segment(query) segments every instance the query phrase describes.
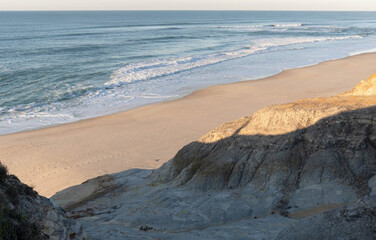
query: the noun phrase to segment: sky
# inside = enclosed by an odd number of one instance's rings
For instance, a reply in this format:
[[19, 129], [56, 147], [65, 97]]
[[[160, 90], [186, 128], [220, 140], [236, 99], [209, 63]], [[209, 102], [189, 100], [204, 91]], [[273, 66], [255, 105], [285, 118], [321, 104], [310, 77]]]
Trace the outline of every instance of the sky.
[[376, 11], [376, 0], [0, 0], [0, 10], [322, 10], [369, 11]]

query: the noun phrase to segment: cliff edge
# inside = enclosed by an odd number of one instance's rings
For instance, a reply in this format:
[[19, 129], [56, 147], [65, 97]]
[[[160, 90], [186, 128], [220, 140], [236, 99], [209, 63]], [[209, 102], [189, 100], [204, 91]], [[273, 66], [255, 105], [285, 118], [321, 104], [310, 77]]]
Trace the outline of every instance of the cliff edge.
[[0, 239], [4, 240], [25, 239], [35, 240], [50, 239], [86, 239], [86, 233], [80, 223], [74, 220], [67, 218], [65, 212], [46, 198], [40, 196], [30, 187], [20, 182], [17, 177], [8, 174], [7, 170], [4, 166], [0, 164]]
[[291, 103], [266, 107], [251, 116], [227, 123], [210, 132], [195, 142], [189, 144], [180, 150], [174, 158], [157, 170], [131, 170], [121, 173], [100, 177], [57, 193], [53, 198], [57, 203], [68, 211], [68, 215], [82, 223], [90, 236], [94, 239], [112, 238], [119, 239], [126, 237], [133, 239], [298, 239], [376, 239], [374, 223], [376, 219], [375, 196], [376, 190], [376, 84], [374, 75], [348, 92], [334, 97], [306, 99]]

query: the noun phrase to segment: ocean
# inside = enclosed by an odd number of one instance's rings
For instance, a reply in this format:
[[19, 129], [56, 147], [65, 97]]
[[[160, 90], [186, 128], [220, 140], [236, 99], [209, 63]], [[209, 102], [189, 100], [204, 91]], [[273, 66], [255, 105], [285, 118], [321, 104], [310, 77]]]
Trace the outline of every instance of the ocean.
[[376, 51], [376, 14], [372, 12], [314, 12], [258, 11], [60, 11], [58, 12], [0, 12], [0, 134], [4, 134], [27, 130], [85, 119], [117, 112], [153, 103], [179, 98], [199, 89], [213, 85], [256, 79], [279, 73], [283, 70], [315, 64], [327, 60], [336, 59], [361, 53]]

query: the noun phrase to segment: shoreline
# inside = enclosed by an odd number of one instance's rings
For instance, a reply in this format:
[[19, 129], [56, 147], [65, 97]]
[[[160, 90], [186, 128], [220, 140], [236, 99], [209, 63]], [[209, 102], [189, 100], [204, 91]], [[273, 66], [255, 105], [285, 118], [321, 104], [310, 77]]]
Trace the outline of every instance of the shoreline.
[[[126, 108], [112, 112], [91, 116], [76, 120], [72, 121], [58, 123], [54, 123], [49, 125], [44, 125], [36, 127], [25, 128], [18, 131], [6, 133], [0, 133], [0, 137], [19, 133], [28, 132], [49, 128], [55, 127], [63, 125], [75, 123], [89, 120], [108, 116], [140, 108], [151, 105], [158, 104], [165, 102], [174, 101], [187, 97], [188, 97], [196, 92], [210, 87], [226, 85], [230, 84], [234, 84], [242, 82], [255, 81], [264, 80], [270, 77], [280, 74], [285, 71], [299, 68], [303, 68], [313, 66], [323, 62], [318, 63], [305, 65], [299, 67], [286, 69], [279, 72], [275, 74], [266, 75], [262, 75], [257, 77], [225, 83], [210, 85], [200, 88], [195, 88], [193, 87], [184, 94], [179, 95], [169, 98], [166, 100], [162, 100], [154, 102], [138, 105], [128, 108]], [[324, 62], [337, 60], [339, 59], [332, 59], [323, 61]], [[365, 54], [363, 53], [357, 54], [358, 55]], [[344, 58], [353, 56], [350, 55]], [[341, 59], [343, 58], [338, 58]]]
[[288, 68], [274, 74], [267, 74], [241, 80], [238, 80], [234, 82], [230, 82], [211, 85], [210, 84], [206, 86], [199, 88], [192, 87], [184, 93], [170, 98], [165, 98], [168, 100], [161, 99], [157, 101], [138, 105], [136, 104], [128, 108], [124, 107], [120, 109], [101, 114], [85, 117], [77, 120], [57, 123], [55, 123], [48, 125], [44, 125], [36, 127], [25, 128], [18, 131], [6, 133], [0, 133], [0, 137], [2, 136], [15, 134], [20, 133], [27, 132], [49, 128], [67, 124], [75, 123], [92, 119], [109, 116], [111, 115], [120, 113], [151, 105], [157, 104], [165, 102], [178, 100], [189, 96], [197, 91], [216, 86], [228, 85], [229, 84], [234, 84], [242, 82], [254, 81], [265, 80], [273, 76], [278, 75], [286, 71], [296, 69], [304, 68], [314, 66], [323, 63], [337, 60], [344, 59], [355, 56], [366, 54], [371, 54], [376, 53], [376, 48], [375, 51], [359, 51], [358, 53], [354, 54], [349, 53], [349, 55], [345, 57], [340, 58], [336, 58], [325, 60], [321, 62], [309, 64], [291, 68]]
[[100, 175], [118, 172], [133, 168], [139, 168], [150, 169], [158, 167], [171, 158], [180, 148], [221, 124], [245, 116], [250, 116], [256, 111], [268, 105], [289, 102], [303, 98], [331, 96], [352, 89], [356, 84], [376, 71], [376, 65], [369, 62], [376, 62], [376, 53], [364, 53], [359, 55], [349, 56], [341, 59], [325, 61], [314, 65], [285, 70], [278, 74], [255, 80], [247, 80], [213, 86], [197, 90], [181, 98], [149, 104], [131, 109], [103, 116], [80, 120], [73, 122], [13, 133], [0, 136], [0, 150], [1, 162], [8, 166], [10, 172], [20, 178], [24, 183], [34, 186], [37, 191], [48, 197], [58, 191]]

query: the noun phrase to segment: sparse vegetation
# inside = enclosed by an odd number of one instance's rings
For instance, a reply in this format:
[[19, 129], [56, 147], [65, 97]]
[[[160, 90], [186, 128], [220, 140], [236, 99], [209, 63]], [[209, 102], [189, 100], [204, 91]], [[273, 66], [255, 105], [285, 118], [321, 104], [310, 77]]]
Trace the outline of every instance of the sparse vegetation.
[[8, 171], [6, 167], [0, 163], [0, 182], [4, 182], [8, 175]]
[[23, 240], [44, 239], [40, 232], [39, 228], [35, 224], [29, 223], [27, 217], [20, 214], [15, 210], [12, 210], [2, 202], [0, 209], [0, 240], [11, 240], [18, 239]]
[[16, 177], [9, 175], [7, 168], [0, 163], [0, 240], [33, 240], [46, 239], [41, 232], [39, 228], [36, 224], [29, 222], [28, 217], [19, 213], [17, 206], [19, 194], [21, 193], [25, 194], [29, 196], [35, 196], [36, 193], [30, 188], [25, 185], [21, 185], [13, 184]]

